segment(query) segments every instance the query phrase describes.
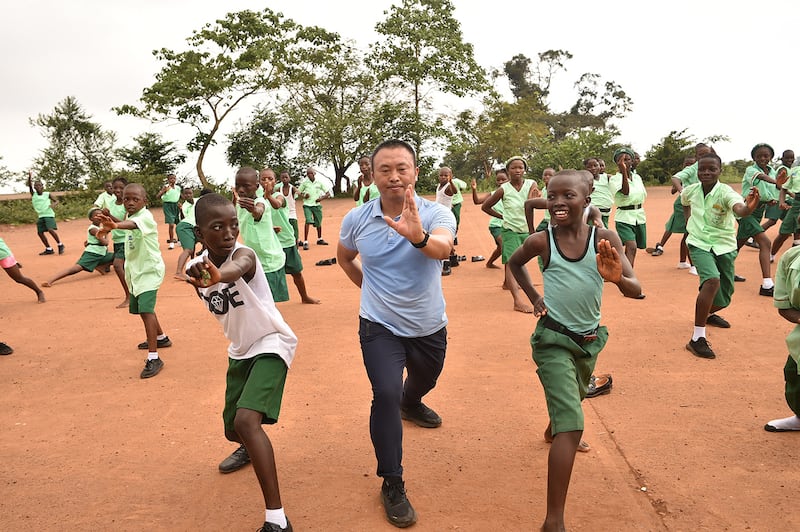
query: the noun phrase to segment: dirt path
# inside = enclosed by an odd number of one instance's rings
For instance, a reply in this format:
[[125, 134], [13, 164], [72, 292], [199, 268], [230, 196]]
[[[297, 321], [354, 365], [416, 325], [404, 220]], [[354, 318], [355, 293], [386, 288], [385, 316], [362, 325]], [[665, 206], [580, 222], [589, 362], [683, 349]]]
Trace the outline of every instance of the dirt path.
[[[74, 530], [253, 530], [263, 521], [263, 503], [251, 468], [229, 475], [218, 474], [217, 463], [236, 447], [223, 438], [221, 417], [227, 344], [215, 319], [199, 304], [189, 286], [171, 279], [179, 251], [163, 247], [168, 277], [159, 293], [157, 315], [175, 345], [161, 351], [166, 366], [155, 379], [138, 379], [144, 356], [135, 346], [144, 338], [140, 320], [115, 307], [122, 294], [116, 276], [81, 273], [46, 289], [47, 304], [38, 305], [32, 292], [1, 275], [0, 337], [17, 351], [0, 361], [0, 447], [5, 464], [0, 470], [2, 529], [37, 530], [59, 525]], [[683, 348], [690, 334], [698, 279], [677, 268], [677, 236], [659, 259], [640, 253], [634, 266], [648, 298], [641, 301], [625, 299], [611, 286], [604, 295], [603, 320], [612, 334], [597, 371], [614, 373], [613, 393], [584, 402], [591, 453], [578, 455], [567, 506], [567, 523], [572, 530], [800, 530], [795, 498], [800, 472], [786, 466], [800, 443], [800, 435], [766, 433], [762, 427], [769, 419], [790, 415], [783, 399], [784, 338], [791, 326], [779, 318], [769, 299], [758, 295], [757, 251], [745, 248], [737, 261], [737, 272], [749, 280], [737, 284], [732, 307], [720, 313], [733, 324], [730, 330], [709, 330], [717, 360], [698, 360]], [[438, 387], [425, 399], [445, 420], [438, 431], [406, 425], [404, 462], [409, 496], [420, 517], [415, 531], [535, 530], [544, 516], [547, 446], [540, 437], [548, 418], [527, 342], [535, 319], [512, 311], [509, 293], [501, 291], [502, 271], [485, 269], [485, 262], [465, 262], [444, 281], [450, 321], [448, 359]], [[393, 531], [383, 517], [368, 426], [370, 392], [357, 341], [358, 291], [336, 266], [315, 266], [316, 261], [334, 256], [339, 224], [352, 201], [326, 201], [324, 237], [333, 244], [303, 252], [309, 292], [323, 301], [321, 306], [302, 305], [290, 284], [291, 301], [278, 306], [301, 340], [296, 360], [290, 372], [280, 422], [268, 430], [276, 449], [284, 506], [297, 531]], [[78, 260], [88, 221], [59, 222], [59, 232], [67, 245], [66, 255], [39, 257], [40, 245], [32, 226], [0, 227], [0, 232], [30, 276], [39, 282]], [[462, 215], [458, 254], [489, 256], [492, 249], [487, 217], [468, 201]], [[646, 205], [650, 245], [659, 239], [673, 202], [666, 188], [651, 189]]]

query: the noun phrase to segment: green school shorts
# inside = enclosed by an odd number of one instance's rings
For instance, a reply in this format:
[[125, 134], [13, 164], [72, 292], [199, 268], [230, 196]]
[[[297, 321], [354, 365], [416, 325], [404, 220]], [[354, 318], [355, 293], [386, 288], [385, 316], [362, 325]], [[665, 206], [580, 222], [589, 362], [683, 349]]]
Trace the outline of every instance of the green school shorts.
[[322, 227], [322, 206], [318, 205], [308, 206], [304, 205], [303, 210], [305, 218], [305, 224], [309, 225], [313, 225], [315, 227]]
[[284, 268], [287, 275], [296, 274], [302, 272], [303, 268], [302, 260], [296, 244], [282, 249], [286, 257]]
[[543, 219], [535, 228], [535, 232], [540, 232], [545, 230], [549, 225], [549, 220]]
[[456, 226], [458, 229], [460, 222], [460, 215], [462, 204], [463, 203], [457, 203], [459, 204], [454, 204], [451, 206], [451, 210], [456, 220]]
[[104, 255], [100, 255], [85, 251], [76, 263], [88, 272], [92, 272], [99, 266], [112, 263], [114, 259], [114, 253], [108, 252]]
[[768, 219], [773, 220], [783, 220], [786, 216], [788, 211], [784, 210], [780, 208], [778, 203], [773, 205], [767, 204], [766, 207], [764, 216]]
[[194, 251], [196, 243], [196, 239], [193, 224], [182, 221], [176, 225], [176, 234], [181, 245], [182, 249]]
[[118, 259], [125, 260], [125, 253], [124, 242], [113, 243], [113, 248], [114, 260]]
[[46, 232], [50, 230], [57, 230], [57, 226], [56, 221], [54, 217], [41, 217], [37, 219], [37, 232], [42, 233]]
[[791, 207], [788, 211], [784, 211], [786, 214], [782, 222], [779, 230], [779, 234], [785, 234], [787, 235], [796, 233], [800, 228], [800, 224], [798, 224], [798, 217], [800, 217], [800, 200], [792, 203]]
[[502, 241], [502, 263], [506, 264], [513, 253], [524, 243], [525, 239], [529, 236], [528, 233], [519, 233], [503, 228], [501, 233]]
[[706, 280], [711, 279], [719, 279], [720, 283], [720, 287], [714, 297], [712, 305], [723, 308], [729, 306], [734, 290], [734, 274], [735, 272], [734, 263], [739, 251], [734, 251], [720, 255], [716, 255], [712, 252], [703, 250], [692, 245], [688, 245], [689, 254], [693, 264], [696, 268], [699, 279], [699, 287], [701, 288]]
[[129, 302], [129, 313], [134, 314], [155, 313], [155, 308], [157, 296], [157, 290], [147, 291], [135, 296], [131, 292]]
[[250, 359], [236, 360], [230, 358], [226, 378], [225, 404], [223, 411], [223, 421], [226, 432], [235, 432], [234, 421], [237, 409], [244, 408], [262, 413], [262, 424], [273, 424], [277, 422], [281, 407], [282, 397], [288, 369], [284, 361], [276, 355], [270, 354], [262, 354]]
[[537, 367], [537, 374], [544, 390], [551, 426], [552, 435], [562, 432], [582, 431], [584, 427], [584, 418], [581, 406], [581, 402], [586, 395], [591, 376], [594, 371], [598, 355], [608, 341], [608, 331], [606, 327], [598, 327], [596, 340], [580, 345], [565, 335], [544, 327], [541, 318], [531, 337], [532, 357]]
[[286, 276], [285, 267], [281, 267], [280, 269], [272, 272], [265, 273], [273, 298], [274, 303], [281, 302], [289, 300], [288, 287], [286, 280]]
[[791, 410], [797, 415], [800, 415], [800, 376], [798, 373], [798, 367], [795, 361], [791, 355], [789, 355], [784, 368], [785, 390], [785, 395], [786, 401]]
[[669, 219], [665, 225], [665, 230], [671, 233], [685, 234], [687, 232], [686, 225], [686, 219], [684, 213], [683, 207], [681, 203], [680, 197], [679, 195], [673, 205], [673, 212]]
[[761, 226], [760, 223], [761, 216], [755, 217], [755, 211], [752, 215], [739, 219], [738, 224], [737, 236], [736, 237], [738, 241], [745, 240], [765, 231]]
[[176, 224], [180, 221], [179, 212], [179, 207], [177, 202], [162, 202], [162, 208], [164, 215], [166, 224]]
[[637, 249], [646, 249], [646, 224], [635, 225], [631, 225], [621, 222], [615, 221], [615, 228], [623, 244], [629, 241], [635, 241]]
[[298, 222], [296, 218], [291, 218], [290, 217], [289, 222], [294, 232], [295, 241], [299, 239], [299, 229]]

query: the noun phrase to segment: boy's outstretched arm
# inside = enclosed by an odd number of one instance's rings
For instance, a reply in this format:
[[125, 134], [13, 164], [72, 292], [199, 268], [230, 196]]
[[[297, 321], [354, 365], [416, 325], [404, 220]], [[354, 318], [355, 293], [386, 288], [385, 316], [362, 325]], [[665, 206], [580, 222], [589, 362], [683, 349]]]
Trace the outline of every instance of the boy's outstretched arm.
[[735, 214], [741, 218], [748, 216], [758, 207], [760, 200], [760, 195], [756, 187], [751, 187], [750, 191], [745, 198], [745, 202], [736, 204], [731, 208]]
[[534, 307], [534, 315], [539, 317], [547, 313], [543, 297], [535, 288], [532, 282], [528, 271], [525, 265], [532, 259], [543, 254], [546, 249], [546, 240], [548, 237], [546, 230], [529, 236], [519, 248], [512, 254], [507, 263], [509, 270]]
[[239, 248], [233, 255], [230, 261], [219, 268], [215, 266], [208, 256], [204, 256], [202, 261], [193, 264], [187, 268], [186, 272], [188, 277], [186, 281], [197, 287], [207, 287], [220, 282], [229, 283], [233, 282], [243, 277], [247, 280], [251, 279], [255, 271], [256, 265], [260, 266], [253, 251], [248, 249], [243, 249]]
[[605, 229], [598, 232], [600, 238], [597, 247], [597, 263], [598, 271], [605, 280], [616, 284], [624, 296], [634, 298], [642, 294], [641, 286], [624, 252], [619, 236], [614, 232]]

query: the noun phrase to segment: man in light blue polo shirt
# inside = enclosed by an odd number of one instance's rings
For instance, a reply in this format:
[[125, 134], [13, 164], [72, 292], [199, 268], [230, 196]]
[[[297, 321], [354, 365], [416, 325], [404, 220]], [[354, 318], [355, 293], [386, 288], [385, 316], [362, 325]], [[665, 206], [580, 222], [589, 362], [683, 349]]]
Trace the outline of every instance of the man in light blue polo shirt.
[[[417, 196], [413, 189], [419, 172], [413, 148], [404, 141], [391, 140], [381, 143], [375, 150], [371, 159], [374, 180], [379, 192], [379, 200], [352, 210], [343, 218], [336, 260], [353, 283], [361, 289], [359, 334], [363, 359], [373, 390], [370, 424], [370, 433], [378, 462], [377, 475], [384, 478], [381, 494], [388, 521], [397, 527], [406, 527], [416, 522], [416, 515], [405, 494], [402, 463], [402, 418], [426, 428], [435, 428], [441, 425], [441, 418], [420, 400], [434, 388], [443, 367], [447, 341], [445, 304], [441, 283], [441, 261], [450, 256], [456, 229], [455, 217], [446, 207]], [[403, 369], [407, 370], [407, 379], [403, 381]]]

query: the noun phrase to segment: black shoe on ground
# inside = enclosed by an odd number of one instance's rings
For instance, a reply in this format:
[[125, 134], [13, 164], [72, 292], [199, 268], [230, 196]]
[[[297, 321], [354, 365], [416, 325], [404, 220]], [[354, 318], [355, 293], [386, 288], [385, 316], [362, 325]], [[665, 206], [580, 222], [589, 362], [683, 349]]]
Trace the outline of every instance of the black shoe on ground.
[[404, 486], [404, 482], [398, 477], [390, 479], [384, 479], [381, 491], [381, 498], [385, 511], [387, 519], [391, 524], [399, 528], [406, 528], [416, 523], [417, 518], [414, 510], [407, 498]]
[[746, 280], [746, 278], [738, 275], [734, 275], [734, 282], [745, 282]]
[[451, 254], [449, 258], [449, 263], [450, 267], [458, 267], [459, 265], [459, 260], [457, 255], [453, 254]]
[[309, 250], [309, 244], [307, 242], [303, 242], [302, 247], [303, 250]]
[[53, 249], [52, 248], [48, 248], [38, 254], [41, 256], [48, 255], [52, 255], [55, 253]]
[[428, 428], [438, 428], [442, 423], [442, 418], [434, 411], [421, 402], [417, 404], [409, 406], [401, 406], [401, 418], [412, 422], [421, 427]]
[[712, 359], [717, 358], [707, 341], [705, 337], [699, 337], [696, 341], [692, 340], [686, 345], [686, 349], [696, 356], [701, 358]]
[[613, 383], [612, 376], [607, 374], [598, 376], [593, 375], [591, 376], [587, 391], [586, 398], [591, 398], [610, 393]]
[[712, 314], [707, 317], [706, 324], [714, 327], [725, 328], [730, 328], [731, 326], [729, 322], [720, 316], [715, 314]]
[[320, 238], [320, 239], [317, 240], [316, 244], [319, 245], [329, 245], [326, 241]]
[[221, 473], [231, 473], [240, 469], [247, 465], [251, 460], [247, 451], [244, 445], [240, 445], [236, 450], [219, 464], [218, 468]]
[[0, 355], [4, 356], [5, 355], [9, 355], [13, 353], [13, 348], [11, 348], [8, 344], [1, 342], [0, 343]]
[[762, 285], [759, 290], [759, 295], [762, 296], [773, 297], [774, 293], [774, 287], [766, 288], [765, 289]]
[[293, 532], [293, 528], [287, 517], [287, 526], [284, 528], [282, 528], [278, 525], [274, 523], [265, 522], [263, 526], [255, 532]]
[[59, 255], [63, 255], [65, 250], [65, 246], [63, 243], [59, 243], [61, 244], [58, 244], [58, 253]]
[[749, 240], [745, 242], [745, 245], [748, 247], [756, 249], [760, 249], [759, 245], [753, 241], [751, 240]]
[[[167, 335], [165, 338], [157, 340], [157, 348], [162, 348], [171, 347], [172, 345], [171, 341]], [[148, 344], [146, 340], [136, 346], [141, 350], [148, 350]]]
[[449, 276], [452, 272], [451, 267], [449, 261], [446, 261], [443, 263], [442, 276]]
[[150, 378], [156, 375], [162, 370], [164, 365], [163, 361], [159, 358], [155, 359], [148, 359], [139, 377], [142, 379]]
[[659, 243], [658, 245], [657, 243], [651, 254], [653, 256], [659, 256], [663, 255], [664, 251], [663, 246]]

